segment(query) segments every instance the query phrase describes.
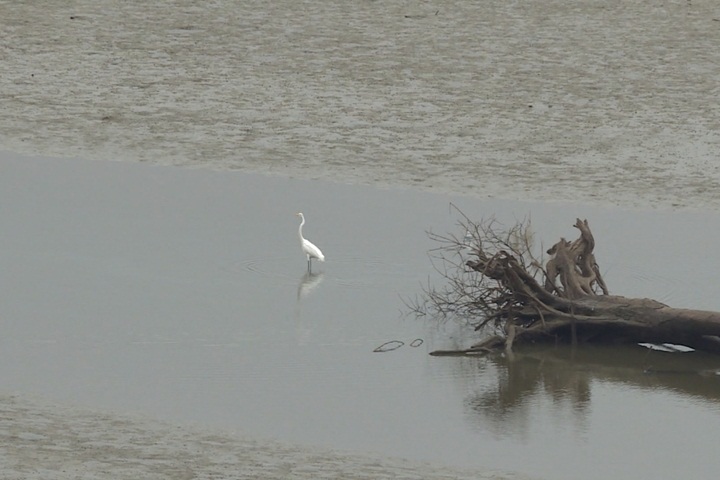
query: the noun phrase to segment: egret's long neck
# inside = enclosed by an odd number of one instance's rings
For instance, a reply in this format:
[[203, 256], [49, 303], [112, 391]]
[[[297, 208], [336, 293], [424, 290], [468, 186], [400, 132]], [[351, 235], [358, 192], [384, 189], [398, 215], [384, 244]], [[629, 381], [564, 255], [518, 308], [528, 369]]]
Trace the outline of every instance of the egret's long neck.
[[304, 216], [301, 217], [301, 222], [299, 226], [298, 232], [300, 240], [302, 241], [304, 240], [302, 232], [302, 228], [305, 222]]

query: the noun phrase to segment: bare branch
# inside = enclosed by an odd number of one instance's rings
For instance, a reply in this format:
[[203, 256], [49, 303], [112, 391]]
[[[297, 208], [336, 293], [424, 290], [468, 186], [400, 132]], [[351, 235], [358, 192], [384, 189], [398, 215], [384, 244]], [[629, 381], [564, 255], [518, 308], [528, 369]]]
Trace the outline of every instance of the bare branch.
[[[488, 330], [486, 339], [467, 349], [436, 354], [461, 354], [476, 355], [504, 348], [509, 352], [513, 346], [531, 342], [575, 338], [579, 341], [680, 342], [692, 347], [720, 353], [720, 313], [673, 309], [652, 300], [609, 296], [594, 253], [596, 243], [587, 220], [576, 219], [574, 226], [580, 234], [573, 242], [562, 238], [544, 253], [542, 245], [537, 253], [530, 219], [523, 219], [507, 229], [494, 217], [475, 223], [451, 203], [460, 216], [458, 235], [427, 233], [439, 245], [430, 251], [431, 265], [444, 282], [441, 288], [433, 287], [428, 281], [422, 296], [408, 307], [418, 315], [427, 315], [441, 319], [460, 316], [482, 333]], [[682, 331], [678, 325], [686, 327], [688, 331]]]

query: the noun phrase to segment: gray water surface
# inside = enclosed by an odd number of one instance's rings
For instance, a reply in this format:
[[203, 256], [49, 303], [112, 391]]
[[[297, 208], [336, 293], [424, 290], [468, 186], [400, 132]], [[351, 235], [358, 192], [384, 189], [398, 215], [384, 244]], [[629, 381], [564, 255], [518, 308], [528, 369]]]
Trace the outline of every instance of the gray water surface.
[[[541, 349], [519, 352], [516, 358], [433, 358], [428, 351], [467, 343], [469, 333], [457, 324], [407, 318], [402, 299], [421, 293], [422, 285], [438, 280], [429, 263], [427, 231], [456, 231], [457, 216], [449, 206], [451, 201], [475, 218], [491, 214], [508, 223], [531, 214], [537, 237], [551, 243], [561, 236], [572, 237], [575, 215], [587, 215], [596, 235], [598, 259], [612, 293], [655, 297], [673, 305], [720, 310], [714, 278], [719, 260], [707, 254], [720, 230], [720, 218], [715, 214], [662, 213], [497, 201], [243, 174], [134, 164], [34, 158], [5, 154], [0, 157], [0, 326], [0, 375], [3, 391], [39, 394], [59, 401], [149, 415], [174, 422], [192, 423], [296, 443], [403, 457], [440, 464], [489, 468], [557, 479], [713, 478], [720, 466], [714, 451], [720, 420], [720, 381], [713, 373], [720, 366], [714, 357], [668, 355], [643, 349]], [[308, 216], [304, 234], [324, 250], [328, 262], [315, 264], [310, 276], [297, 239], [298, 209]], [[392, 339], [406, 344], [388, 353], [373, 353], [373, 349]], [[416, 349], [408, 345], [418, 337], [424, 343]]]

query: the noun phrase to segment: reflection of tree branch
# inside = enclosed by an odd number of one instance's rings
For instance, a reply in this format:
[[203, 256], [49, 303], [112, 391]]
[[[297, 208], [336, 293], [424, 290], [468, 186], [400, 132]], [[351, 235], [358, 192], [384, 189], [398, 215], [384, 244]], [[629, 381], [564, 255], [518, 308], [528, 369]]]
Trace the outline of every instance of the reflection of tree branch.
[[556, 348], [525, 348], [514, 352], [514, 356], [500, 355], [491, 355], [484, 358], [484, 368], [491, 367], [497, 371], [497, 384], [479, 388], [467, 398], [466, 403], [471, 412], [482, 417], [484, 425], [489, 422], [499, 428], [507, 429], [507, 422], [522, 425], [531, 415], [533, 404], [532, 398], [544, 394], [556, 405], [567, 405], [569, 416], [580, 416], [582, 421], [587, 414], [590, 406], [593, 381], [600, 381], [637, 387], [669, 389], [681, 395], [700, 398], [720, 404], [720, 377], [715, 376], [720, 369], [720, 361], [717, 357], [700, 353], [670, 353], [650, 351], [640, 347], [631, 348], [605, 347], [575, 349], [565, 346]]
[[493, 416], [513, 416], [516, 410], [528, 407], [527, 402], [530, 397], [543, 391], [547, 394], [556, 402], [569, 402], [576, 412], [583, 412], [588, 408], [590, 400], [590, 390], [589, 379], [583, 372], [565, 368], [553, 368], [558, 365], [549, 365], [541, 358], [516, 352], [511, 359], [506, 356], [492, 356], [487, 360], [496, 366], [500, 372], [497, 389], [484, 392], [477, 392], [468, 403], [474, 410], [484, 415], [489, 413]]

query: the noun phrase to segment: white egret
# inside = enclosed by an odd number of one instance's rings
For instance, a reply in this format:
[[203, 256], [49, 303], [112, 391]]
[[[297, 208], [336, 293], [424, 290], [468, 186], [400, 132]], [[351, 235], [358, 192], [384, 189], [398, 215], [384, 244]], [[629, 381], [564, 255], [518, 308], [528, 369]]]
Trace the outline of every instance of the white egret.
[[303, 213], [297, 213], [296, 215], [302, 219], [298, 231], [301, 242], [302, 251], [306, 254], [308, 263], [308, 271], [312, 270], [311, 269], [311, 259], [315, 258], [316, 259], [324, 263], [325, 259], [323, 254], [319, 248], [311, 242], [303, 237], [302, 230], [305, 220]]

